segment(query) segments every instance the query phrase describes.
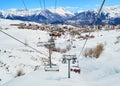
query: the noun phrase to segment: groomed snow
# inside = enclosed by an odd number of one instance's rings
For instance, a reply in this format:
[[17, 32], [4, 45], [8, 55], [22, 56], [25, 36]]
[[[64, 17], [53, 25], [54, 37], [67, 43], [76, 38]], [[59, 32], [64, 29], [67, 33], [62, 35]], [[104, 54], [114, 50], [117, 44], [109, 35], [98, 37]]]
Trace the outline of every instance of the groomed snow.
[[[34, 50], [28, 48], [14, 40], [4, 34], [0, 32], [0, 51], [1, 49], [0, 56], [0, 61], [4, 63], [5, 64], [0, 64], [0, 76], [1, 80], [0, 82], [1, 86], [119, 86], [120, 84], [120, 56], [120, 43], [116, 44], [115, 45], [116, 37], [120, 35], [120, 31], [110, 30], [112, 31], [103, 31], [90, 33], [96, 36], [94, 37], [96, 38], [88, 40], [87, 44], [84, 48], [91, 48], [96, 46], [97, 44], [102, 43], [104, 46], [104, 50], [103, 52], [98, 59], [92, 58], [86, 58], [81, 55], [79, 55], [82, 47], [85, 40], [81, 40], [77, 39], [73, 42], [76, 46], [76, 48], [73, 48], [68, 52], [65, 54], [76, 54], [78, 59], [79, 59], [79, 65], [81, 70], [80, 74], [72, 72], [71, 73], [71, 77], [69, 80], [67, 77], [67, 72], [68, 74], [67, 68], [67, 64], [62, 64], [60, 61], [60, 57], [61, 59], [63, 54], [59, 53], [53, 52], [52, 57], [53, 62], [59, 65], [60, 71], [58, 72], [46, 72], [44, 71], [44, 67], [41, 60], [42, 57], [47, 58], [47, 57], [34, 51]], [[48, 55], [48, 51], [46, 48], [42, 47], [36, 47], [36, 43], [37, 43], [39, 37], [43, 38], [40, 40], [45, 41], [46, 41], [50, 38], [47, 32], [38, 30], [39, 31], [31, 30], [21, 30], [16, 28], [18, 27], [10, 26], [8, 25], [11, 23], [21, 22], [23, 21], [0, 20], [0, 26], [3, 28], [7, 26], [9, 28], [6, 30], [2, 29], [4, 31], [19, 39], [24, 42], [27, 40], [28, 44], [44, 53], [46, 54], [44, 55]], [[62, 43], [62, 45], [58, 45], [59, 47], [63, 47], [64, 42], [65, 44], [67, 39], [63, 36], [55, 41], [57, 43]], [[18, 70], [19, 70], [22, 69], [25, 73], [25, 75], [20, 77], [15, 77], [16, 74]], [[36, 66], [39, 65], [40, 67], [38, 70], [34, 71], [34, 67]], [[33, 52], [24, 52], [24, 50], [30, 50]], [[9, 71], [5, 68], [9, 66]], [[65, 36], [68, 37], [69, 39], [69, 36]], [[7, 50], [6, 51], [6, 52], [3, 51]]]

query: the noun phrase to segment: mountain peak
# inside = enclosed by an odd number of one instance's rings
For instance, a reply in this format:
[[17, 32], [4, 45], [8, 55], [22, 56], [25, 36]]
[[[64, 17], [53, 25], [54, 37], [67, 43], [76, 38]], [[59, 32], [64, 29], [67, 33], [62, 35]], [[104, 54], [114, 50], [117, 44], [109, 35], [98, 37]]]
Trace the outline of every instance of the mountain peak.
[[73, 13], [69, 11], [64, 8], [60, 7], [61, 8], [58, 8], [54, 9], [56, 8], [49, 9], [51, 12], [56, 13], [60, 15], [65, 16], [69, 14], [69, 15], [74, 16], [74, 13]]
[[[34, 9], [25, 10], [25, 9], [18, 10], [13, 8], [13, 9], [4, 10], [0, 11], [0, 18], [2, 18], [16, 20], [31, 21], [44, 23], [46, 20], [48, 23], [57, 22], [55, 21], [59, 22], [61, 21], [68, 22], [69, 20], [70, 24], [74, 22], [77, 18], [78, 22], [79, 25], [84, 24], [86, 25], [91, 24], [92, 20], [93, 22], [99, 9], [87, 10], [86, 11], [84, 10], [80, 11], [77, 13], [76, 14], [69, 11], [62, 7], [59, 8], [43, 9], [38, 8]], [[98, 22], [107, 21], [109, 22], [105, 24], [116, 24], [116, 20], [117, 21], [117, 25], [118, 24], [120, 16], [120, 6], [106, 6], [108, 7], [103, 7], [103, 8], [100, 14], [100, 21]]]

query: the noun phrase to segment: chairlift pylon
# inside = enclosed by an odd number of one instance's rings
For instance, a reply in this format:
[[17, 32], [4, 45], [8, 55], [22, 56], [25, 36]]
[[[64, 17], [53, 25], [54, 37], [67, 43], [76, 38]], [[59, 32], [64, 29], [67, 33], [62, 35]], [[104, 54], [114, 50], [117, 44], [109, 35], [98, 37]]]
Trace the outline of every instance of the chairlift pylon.
[[49, 64], [47, 64], [44, 68], [45, 71], [47, 72], [48, 71], [52, 71], [50, 72], [54, 71], [57, 71], [58, 73], [59, 69], [59, 66], [57, 64], [53, 64], [51, 60], [51, 56], [52, 52], [51, 47], [52, 49], [55, 45], [54, 40], [52, 38], [52, 36], [50, 40], [48, 40], [48, 44], [47, 45], [49, 49]]

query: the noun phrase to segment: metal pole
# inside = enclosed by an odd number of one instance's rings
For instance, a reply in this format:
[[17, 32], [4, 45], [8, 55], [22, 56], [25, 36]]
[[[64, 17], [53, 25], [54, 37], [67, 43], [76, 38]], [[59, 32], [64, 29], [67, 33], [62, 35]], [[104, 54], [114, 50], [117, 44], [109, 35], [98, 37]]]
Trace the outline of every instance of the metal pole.
[[50, 64], [50, 68], [52, 68], [51, 61], [51, 45], [49, 45], [49, 58]]
[[68, 78], [70, 78], [70, 60], [72, 59], [68, 59]]
[[70, 62], [72, 59], [73, 58], [77, 56], [75, 55], [62, 55], [65, 57], [70, 57], [65, 59], [68, 60], [68, 78], [70, 78], [70, 70], [71, 72], [70, 67]]

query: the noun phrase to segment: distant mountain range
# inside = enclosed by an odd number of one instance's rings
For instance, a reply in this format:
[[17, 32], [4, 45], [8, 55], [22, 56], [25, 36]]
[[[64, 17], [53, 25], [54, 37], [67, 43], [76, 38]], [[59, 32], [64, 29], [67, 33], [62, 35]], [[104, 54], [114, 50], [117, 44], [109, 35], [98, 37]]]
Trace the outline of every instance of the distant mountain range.
[[113, 25], [120, 24], [120, 6], [111, 6], [107, 7], [104, 7], [101, 12], [99, 16], [99, 17], [95, 23], [94, 21], [98, 12], [98, 9], [84, 11], [79, 13], [67, 20], [67, 23], [69, 23], [73, 24], [73, 21], [75, 23], [76, 21], [76, 24], [85, 25], [90, 25], [94, 24], [101, 25], [108, 24]]
[[[83, 11], [77, 13], [73, 13], [69, 11], [62, 8], [57, 8], [56, 10], [54, 9], [48, 9], [42, 10], [44, 9], [39, 9], [23, 10], [25, 9], [21, 10], [14, 9], [4, 10], [0, 10], [0, 18], [7, 19], [17, 20], [28, 21], [32, 21], [40, 23], [44, 23], [61, 24], [72, 24], [76, 25], [74, 24], [81, 25], [91, 25], [93, 24], [97, 14], [98, 10], [98, 9], [89, 10]], [[110, 6], [108, 7], [104, 7], [101, 12], [98, 19], [95, 23], [96, 24], [100, 25], [109, 24], [113, 25], [120, 24], [120, 6]]]

